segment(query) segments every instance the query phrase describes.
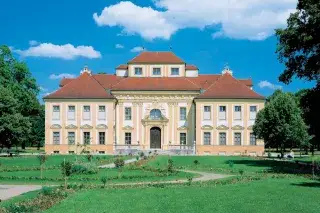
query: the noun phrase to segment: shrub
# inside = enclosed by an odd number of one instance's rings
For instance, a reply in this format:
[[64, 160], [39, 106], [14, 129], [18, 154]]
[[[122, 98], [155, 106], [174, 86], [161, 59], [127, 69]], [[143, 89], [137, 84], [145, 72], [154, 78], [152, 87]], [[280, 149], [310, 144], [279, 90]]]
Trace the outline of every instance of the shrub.
[[173, 161], [172, 159], [168, 159], [167, 170], [169, 173], [173, 173], [174, 172]]
[[230, 168], [233, 168], [234, 166], [234, 162], [232, 161], [228, 161], [228, 164]]
[[89, 154], [87, 154], [86, 157], [89, 162], [91, 162], [93, 157], [93, 155]]
[[18, 205], [20, 204], [13, 204], [15, 203], [12, 204], [7, 207], [6, 208], [7, 212], [14, 213], [29, 212], [35, 212], [35, 207], [33, 206], [29, 206], [22, 204]]
[[45, 186], [43, 186], [41, 190], [41, 193], [44, 195], [49, 196], [47, 195], [52, 195], [53, 193], [53, 188]]
[[74, 174], [94, 174], [98, 173], [98, 169], [95, 164], [89, 163], [81, 163], [83, 164], [78, 164], [72, 165], [71, 173]]
[[125, 163], [123, 159], [121, 158], [117, 158], [114, 162], [116, 168], [120, 168], [124, 166]]
[[200, 165], [200, 163], [197, 159], [192, 162], [197, 166], [199, 163]]
[[188, 182], [186, 183], [190, 186], [191, 185], [193, 178], [192, 176], [188, 176], [187, 179]]
[[100, 179], [103, 184], [104, 189], [106, 184], [108, 180], [108, 179], [105, 175], [104, 177], [100, 177], [102, 178]]
[[138, 161], [139, 160], [139, 156], [136, 156], [136, 160]]
[[139, 154], [140, 158], [143, 158], [145, 156], [144, 152], [141, 151]]
[[268, 152], [268, 158], [271, 158], [272, 157], [271, 152]]
[[244, 170], [242, 169], [241, 170], [240, 168], [239, 173], [241, 176], [244, 174]]

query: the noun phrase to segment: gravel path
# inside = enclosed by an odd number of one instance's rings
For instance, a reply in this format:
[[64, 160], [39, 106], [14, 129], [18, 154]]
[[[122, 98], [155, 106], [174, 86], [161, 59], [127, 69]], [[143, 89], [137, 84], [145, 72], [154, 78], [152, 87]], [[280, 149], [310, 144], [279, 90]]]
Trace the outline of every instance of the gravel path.
[[11, 198], [22, 194], [27, 192], [32, 191], [38, 190], [42, 188], [42, 186], [38, 185], [0, 185], [0, 199], [2, 200], [6, 200]]
[[[99, 166], [99, 168], [115, 168], [115, 164], [113, 163], [109, 164], [107, 164], [105, 165]], [[135, 158], [131, 159], [130, 159], [123, 161], [126, 163], [124, 164], [129, 164], [137, 161], [137, 159]]]

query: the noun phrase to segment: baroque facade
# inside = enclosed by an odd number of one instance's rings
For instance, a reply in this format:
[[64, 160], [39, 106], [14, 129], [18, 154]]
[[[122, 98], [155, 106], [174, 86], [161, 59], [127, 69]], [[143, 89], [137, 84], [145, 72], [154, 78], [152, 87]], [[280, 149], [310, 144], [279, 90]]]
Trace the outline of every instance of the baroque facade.
[[264, 98], [252, 90], [252, 79], [235, 79], [230, 68], [225, 68], [221, 74], [200, 75], [197, 67], [193, 65], [188, 65], [172, 52], [143, 52], [125, 64], [117, 67], [115, 75], [103, 74], [93, 74], [86, 66], [81, 72], [79, 77], [72, 79], [62, 79], [60, 83], [60, 89], [44, 97], [46, 110], [45, 133], [45, 149], [47, 153], [78, 153], [84, 150], [93, 153], [124, 153], [154, 150], [165, 153], [170, 152], [182, 154], [217, 155], [262, 155], [264, 151], [264, 142], [256, 139], [252, 131], [253, 126], [257, 112], [264, 107]]

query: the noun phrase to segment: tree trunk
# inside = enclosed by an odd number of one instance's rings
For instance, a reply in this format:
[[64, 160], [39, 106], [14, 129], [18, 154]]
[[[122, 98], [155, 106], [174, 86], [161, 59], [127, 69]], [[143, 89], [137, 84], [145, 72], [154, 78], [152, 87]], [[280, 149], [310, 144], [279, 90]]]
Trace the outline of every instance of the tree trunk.
[[42, 163], [40, 168], [41, 172], [41, 179], [43, 179], [43, 168]]
[[24, 151], [26, 147], [25, 145], [25, 142], [23, 142], [21, 143], [21, 147]]

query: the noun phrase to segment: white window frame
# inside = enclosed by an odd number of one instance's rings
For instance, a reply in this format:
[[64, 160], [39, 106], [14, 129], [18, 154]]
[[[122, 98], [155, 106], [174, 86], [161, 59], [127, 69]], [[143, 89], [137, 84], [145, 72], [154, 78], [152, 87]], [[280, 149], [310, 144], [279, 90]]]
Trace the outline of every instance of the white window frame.
[[[83, 131], [82, 133], [83, 145], [91, 145], [91, 132], [89, 131]], [[85, 144], [85, 140], [86, 142], [85, 138], [86, 140], [85, 133], [89, 133], [89, 143], [87, 144]]]
[[[223, 146], [227, 145], [227, 132], [219, 132], [218, 135], [218, 139], [220, 147], [221, 146]], [[221, 144], [221, 141], [220, 134], [224, 134], [225, 136], [225, 144]]]
[[[218, 119], [221, 120], [227, 120], [227, 106], [225, 105], [219, 105], [218, 108]], [[220, 116], [224, 114], [219, 114], [223, 112], [220, 111], [220, 107], [225, 107], [224, 115], [224, 119], [223, 117], [222, 119], [223, 116]]]
[[[83, 115], [82, 119], [87, 121], [91, 120], [91, 106], [89, 105], [83, 105], [82, 107]], [[89, 111], [85, 111], [85, 107], [89, 107]], [[85, 117], [85, 113], [88, 113], [88, 118]]]
[[[249, 105], [249, 120], [250, 120], [254, 121], [256, 118], [258, 111], [258, 106], [256, 105]], [[251, 114], [251, 107], [255, 107], [256, 109], [255, 113], [254, 114], [254, 116], [252, 116], [253, 114]]]
[[[252, 146], [256, 146], [257, 144], [257, 139], [253, 132], [250, 132], [249, 135], [249, 145]], [[254, 142], [256, 143], [252, 144], [251, 141], [252, 143], [251, 139], [251, 136], [253, 135], [255, 139]]]
[[[61, 143], [61, 132], [59, 131], [53, 131], [52, 134], [52, 144], [55, 145], [60, 145]], [[59, 143], [55, 143], [56, 139], [55, 141], [55, 133], [58, 133], [58, 139]]]
[[[67, 137], [68, 141], [68, 145], [75, 145], [76, 143], [76, 132], [72, 131], [71, 131], [67, 132], [68, 137], [67, 135], [68, 139]], [[72, 144], [70, 144], [70, 135], [68, 134], [73, 133], [74, 135], [74, 143]]]
[[[134, 67], [134, 75], [137, 76], [142, 76], [143, 74], [143, 68], [141, 67]], [[139, 68], [140, 72], [141, 70], [141, 74], [137, 74], [136, 72]]]
[[[53, 105], [52, 106], [52, 120], [60, 120], [60, 115], [61, 109], [60, 105], [55, 105], [57, 104]], [[55, 107], [59, 108], [58, 109], [58, 111], [55, 110]]]
[[[179, 136], [180, 145], [187, 145], [187, 133], [185, 132], [181, 132], [180, 131]], [[181, 138], [182, 139], [181, 135], [184, 134], [185, 136], [185, 143], [182, 143], [182, 142]]]
[[[241, 121], [242, 119], [242, 105], [234, 105], [233, 108], [234, 108], [233, 115], [234, 120]], [[236, 111], [239, 110], [241, 111]]]
[[[161, 76], [162, 75], [161, 72], [161, 68], [159, 67], [153, 67], [152, 70], [152, 76]], [[159, 70], [159, 74], [155, 74], [155, 70]]]
[[[71, 121], [77, 120], [76, 119], [76, 106], [74, 105], [68, 105], [67, 108], [67, 119]], [[74, 111], [70, 111], [70, 107], [74, 107]]]
[[[98, 105], [98, 120], [106, 120], [106, 106], [104, 105]], [[104, 111], [100, 111], [100, 107], [103, 107], [104, 109]]]
[[[180, 120], [182, 121], [186, 121], [187, 119], [187, 108], [185, 107], [180, 107], [180, 111], [179, 109], [180, 113], [179, 112], [180, 116]], [[182, 113], [184, 109], [184, 113], [182, 115]]]
[[[238, 146], [242, 146], [243, 142], [242, 138], [243, 134], [242, 132], [234, 132], [233, 135], [233, 145]], [[236, 140], [235, 142], [236, 136], [235, 138], [236, 134], [240, 134], [240, 144], [236, 144]]]
[[[170, 72], [171, 76], [180, 76], [180, 68], [178, 67], [171, 67], [171, 68]], [[176, 74], [172, 74], [175, 72], [172, 72], [177, 70], [179, 72]]]
[[[204, 105], [206, 106], [203, 106], [203, 120], [211, 120], [212, 111], [212, 107], [208, 105]], [[206, 108], [210, 110], [208, 111], [206, 111]]]
[[[124, 135], [124, 141], [125, 145], [131, 145], [132, 143], [132, 133], [130, 132], [125, 132]], [[129, 138], [130, 135], [130, 140], [128, 140]]]
[[[132, 108], [130, 107], [125, 107], [124, 110], [124, 119], [128, 121], [131, 121], [132, 119]], [[130, 115], [129, 113], [128, 115], [126, 110], [129, 109], [131, 110], [127, 112], [130, 112]]]
[[[106, 132], [102, 131], [101, 131], [97, 133], [99, 134], [97, 136], [98, 140], [98, 145], [105, 145], [106, 143]], [[100, 143], [100, 133], [103, 133], [104, 135], [104, 143]]]
[[[212, 143], [211, 144], [212, 140], [212, 133], [207, 131], [206, 131], [204, 132], [203, 133], [203, 145], [211, 145]], [[206, 134], [209, 134], [209, 143], [206, 143]]]

